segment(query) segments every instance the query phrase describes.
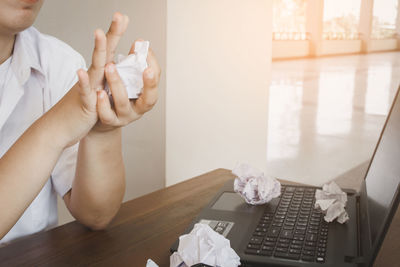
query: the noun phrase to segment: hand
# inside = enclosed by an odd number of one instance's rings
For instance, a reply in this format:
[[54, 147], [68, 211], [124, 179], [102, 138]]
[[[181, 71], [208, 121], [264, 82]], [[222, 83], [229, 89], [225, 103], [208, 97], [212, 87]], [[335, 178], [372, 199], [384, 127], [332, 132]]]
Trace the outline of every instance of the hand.
[[113, 59], [116, 47], [120, 38], [125, 31], [128, 24], [128, 17], [116, 12], [106, 36], [103, 31], [98, 28], [95, 32], [95, 47], [93, 53], [91, 66], [87, 72], [82, 69], [78, 71], [79, 82], [64, 96], [60, 102], [55, 105], [50, 114], [57, 114], [56, 116], [65, 128], [62, 127], [62, 145], [67, 146], [73, 145], [86, 135], [93, 127], [98, 120], [97, 107], [97, 95], [96, 91], [102, 90], [105, 78], [104, 72], [106, 63]]
[[97, 119], [97, 111], [96, 107], [97, 101], [97, 95], [96, 91], [103, 91], [105, 78], [105, 66], [107, 62], [111, 62], [113, 60], [118, 43], [120, 39], [126, 30], [130, 18], [117, 12], [113, 15], [113, 19], [109, 29], [106, 35], [104, 33], [100, 28], [95, 31], [95, 46], [92, 57], [92, 63], [88, 71], [80, 70], [78, 72], [79, 82], [82, 92], [81, 96], [84, 104], [84, 108], [87, 113], [95, 114]]
[[[107, 131], [124, 126], [140, 118], [143, 114], [152, 109], [158, 98], [158, 85], [160, 77], [160, 68], [154, 55], [153, 51], [149, 49], [147, 61], [149, 67], [144, 71], [143, 76], [144, 87], [142, 93], [138, 99], [129, 101], [126, 89], [117, 71], [114, 63], [108, 63], [105, 71], [105, 75], [111, 91], [114, 104], [114, 109], [112, 108], [107, 94], [104, 90], [98, 91], [97, 110], [98, 110], [99, 122], [93, 129], [95, 131]], [[134, 53], [136, 41], [131, 48], [129, 54]]]

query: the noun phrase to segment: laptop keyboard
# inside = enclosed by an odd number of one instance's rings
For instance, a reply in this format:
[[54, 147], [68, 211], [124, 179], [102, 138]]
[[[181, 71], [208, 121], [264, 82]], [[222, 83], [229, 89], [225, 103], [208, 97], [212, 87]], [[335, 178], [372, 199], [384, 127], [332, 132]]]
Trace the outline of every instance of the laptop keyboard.
[[323, 215], [320, 210], [314, 209], [315, 195], [315, 189], [299, 187], [282, 186], [282, 193], [280, 197], [273, 200], [267, 204], [264, 213], [252, 235], [245, 251], [246, 254], [281, 258], [311, 262], [318, 262], [323, 263], [326, 259], [326, 250], [328, 234], [328, 224], [324, 221]]

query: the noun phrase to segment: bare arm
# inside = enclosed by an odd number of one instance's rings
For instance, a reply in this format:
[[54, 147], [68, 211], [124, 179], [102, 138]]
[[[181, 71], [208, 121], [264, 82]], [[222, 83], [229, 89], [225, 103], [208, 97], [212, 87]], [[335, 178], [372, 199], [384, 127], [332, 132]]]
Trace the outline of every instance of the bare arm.
[[117, 129], [106, 133], [90, 133], [80, 142], [76, 174], [72, 188], [64, 197], [65, 202], [72, 215], [79, 221], [94, 230], [103, 229], [115, 215], [119, 208], [122, 201], [125, 190], [125, 175], [121, 149], [121, 129]]
[[81, 96], [85, 94], [77, 83], [62, 100], [32, 125], [15, 143], [0, 160], [0, 208], [1, 212], [0, 221], [0, 240], [10, 230], [40, 191], [48, 179], [60, 155], [65, 148], [79, 141], [93, 126], [97, 119], [96, 113], [91, 114], [82, 107]]
[[[96, 74], [101, 78], [105, 77], [110, 86], [114, 104], [114, 108], [112, 108], [108, 97], [103, 90], [98, 92], [97, 107], [99, 122], [80, 143], [76, 175], [72, 188], [63, 198], [72, 215], [81, 222], [93, 229], [104, 229], [118, 211], [125, 191], [125, 178], [121, 147], [121, 127], [140, 118], [143, 114], [151, 109], [157, 101], [158, 85], [160, 70], [152, 51], [149, 51], [148, 61], [149, 67], [145, 72], [143, 77], [144, 83], [143, 94], [135, 101], [129, 101], [126, 90], [117, 72], [113, 63], [109, 63], [103, 70]], [[112, 61], [114, 51], [119, 40], [127, 26], [127, 18], [124, 20], [121, 14], [117, 13], [114, 18], [106, 38], [100, 46], [107, 51], [100, 65]], [[129, 52], [134, 53], [134, 44]]]

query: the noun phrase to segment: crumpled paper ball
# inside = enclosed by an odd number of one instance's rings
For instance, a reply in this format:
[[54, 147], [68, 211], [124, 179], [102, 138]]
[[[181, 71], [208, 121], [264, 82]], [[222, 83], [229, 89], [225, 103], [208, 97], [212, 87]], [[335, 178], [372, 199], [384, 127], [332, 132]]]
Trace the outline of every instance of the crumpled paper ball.
[[231, 172], [238, 177], [234, 180], [234, 191], [241, 195], [245, 200], [248, 204], [255, 205], [259, 205], [264, 204], [277, 197], [281, 195], [281, 184], [276, 178], [264, 175], [264, 173], [254, 168], [247, 164], [238, 164]]
[[323, 185], [322, 190], [317, 189], [315, 195], [316, 200], [315, 203], [315, 208], [320, 208], [325, 214], [324, 218], [326, 222], [333, 222], [336, 218], [338, 222], [342, 224], [346, 222], [349, 218], [348, 214], [345, 209], [347, 202], [347, 194], [341, 190], [339, 186], [333, 181], [331, 183]]
[[[135, 49], [134, 53], [127, 56], [121, 55], [117, 56], [116, 64], [116, 68], [119, 75], [127, 91], [128, 97], [130, 99], [137, 99], [140, 95], [142, 91], [144, 85], [143, 80], [143, 74], [144, 70], [148, 67], [147, 60], [148, 52], [150, 44], [148, 41], [139, 41], [135, 43]], [[111, 96], [111, 91], [107, 82], [106, 81], [105, 88], [106, 92]]]
[[180, 236], [179, 240], [179, 244], [177, 252], [173, 253], [170, 258], [170, 267], [188, 267], [200, 263], [212, 266], [225, 267], [236, 267], [240, 265], [240, 258], [230, 246], [230, 241], [220, 234], [216, 232], [207, 224], [197, 223], [189, 234]]

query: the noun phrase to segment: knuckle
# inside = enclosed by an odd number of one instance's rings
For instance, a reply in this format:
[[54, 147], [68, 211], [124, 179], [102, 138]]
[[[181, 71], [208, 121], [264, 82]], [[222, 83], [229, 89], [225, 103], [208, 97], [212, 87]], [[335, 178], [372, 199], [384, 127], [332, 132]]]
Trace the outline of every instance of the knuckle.
[[124, 115], [129, 114], [130, 110], [130, 106], [129, 103], [128, 103], [124, 101], [124, 102], [119, 105], [119, 110], [121, 115]]

